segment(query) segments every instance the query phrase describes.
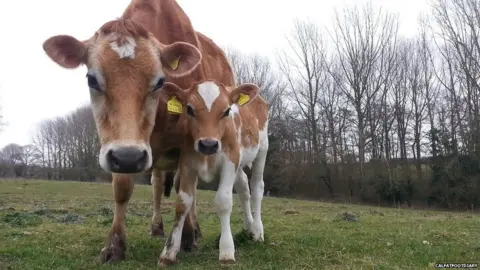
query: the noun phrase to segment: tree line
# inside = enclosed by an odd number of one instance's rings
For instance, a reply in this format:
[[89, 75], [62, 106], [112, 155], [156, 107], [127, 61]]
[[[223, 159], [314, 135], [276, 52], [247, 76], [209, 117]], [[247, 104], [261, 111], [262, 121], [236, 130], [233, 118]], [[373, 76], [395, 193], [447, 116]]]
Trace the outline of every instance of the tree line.
[[[474, 209], [479, 202], [480, 183], [480, 2], [476, 0], [434, 0], [429, 14], [423, 14], [418, 21], [418, 35], [409, 38], [399, 35], [399, 17], [368, 4], [336, 11], [331, 27], [322, 27], [309, 20], [296, 20], [287, 39], [290, 46], [278, 54], [275, 61], [258, 54], [246, 54], [232, 48], [224, 49], [239, 82], [255, 83], [261, 87], [261, 95], [270, 102], [270, 148], [264, 177], [266, 194], [272, 195], [392, 205], [429, 206], [465, 209]], [[4, 177], [12, 176], [58, 180], [108, 181], [109, 177], [98, 165], [98, 152], [100, 147], [92, 114], [88, 107], [82, 107], [66, 116], [46, 120], [40, 124], [31, 145], [8, 145], [1, 152], [0, 174]], [[213, 188], [202, 183], [202, 188]]]

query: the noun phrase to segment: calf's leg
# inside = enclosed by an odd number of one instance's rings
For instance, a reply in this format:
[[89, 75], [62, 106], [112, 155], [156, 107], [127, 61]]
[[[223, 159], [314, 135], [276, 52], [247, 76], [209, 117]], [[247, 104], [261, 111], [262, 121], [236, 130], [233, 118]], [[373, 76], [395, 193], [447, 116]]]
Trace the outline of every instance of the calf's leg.
[[225, 161], [222, 168], [220, 181], [218, 189], [216, 193], [215, 202], [216, 210], [220, 220], [221, 226], [221, 234], [219, 244], [219, 260], [221, 264], [235, 263], [235, 250], [233, 238], [231, 231], [230, 220], [232, 209], [232, 203], [233, 205], [232, 197], [233, 187], [236, 175], [235, 166], [232, 162]]
[[133, 192], [134, 184], [133, 178], [129, 175], [125, 174], [112, 174], [113, 181], [112, 179], [113, 192], [115, 203], [115, 208], [113, 221], [111, 229], [109, 233], [105, 247], [101, 251], [100, 258], [103, 263], [108, 263], [117, 262], [125, 259], [126, 243], [125, 218], [127, 204]]
[[261, 205], [263, 197], [264, 191], [264, 183], [263, 176], [267, 153], [268, 145], [265, 149], [260, 149], [256, 159], [253, 163], [251, 183], [252, 195], [253, 220], [252, 231], [254, 241], [264, 242], [264, 234], [263, 225], [261, 217]]
[[199, 227], [198, 223], [196, 219], [196, 191], [198, 180], [198, 178], [195, 178], [194, 183], [192, 188], [193, 190], [193, 200], [191, 208], [184, 222], [184, 225], [182, 233], [181, 244], [181, 250], [187, 252], [197, 251], [197, 240], [199, 237]]
[[163, 250], [160, 256], [158, 263], [160, 267], [164, 267], [176, 262], [176, 255], [180, 250], [185, 220], [188, 216], [193, 204], [194, 198], [194, 192], [196, 177], [196, 175], [190, 170], [179, 169], [179, 177], [178, 181], [180, 181], [177, 195], [176, 206], [176, 214], [173, 228], [167, 239]]
[[[200, 226], [197, 219], [196, 204], [196, 195], [194, 195], [194, 200], [192, 208], [192, 210], [190, 213], [190, 219], [192, 220], [192, 224], [194, 224], [195, 238], [197, 240], [202, 237]], [[178, 194], [179, 188], [179, 183], [180, 185], [179, 178], [179, 171], [178, 169], [175, 173], [173, 180], [176, 191]], [[195, 185], [194, 194], [196, 194], [196, 187]], [[196, 180], [196, 186], [198, 182], [198, 177]], [[182, 249], [184, 248], [182, 243]]]
[[248, 184], [248, 177], [242, 169], [239, 169], [237, 173], [234, 185], [235, 190], [238, 194], [243, 209], [244, 215], [244, 230], [251, 232], [251, 227], [253, 223], [253, 218], [251, 208], [250, 199], [251, 195], [250, 194], [250, 190]]

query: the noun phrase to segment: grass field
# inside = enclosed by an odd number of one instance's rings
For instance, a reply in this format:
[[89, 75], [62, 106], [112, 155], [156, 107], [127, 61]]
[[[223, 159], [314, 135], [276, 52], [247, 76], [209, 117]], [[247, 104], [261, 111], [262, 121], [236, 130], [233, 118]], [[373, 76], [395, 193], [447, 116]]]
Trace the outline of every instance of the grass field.
[[[480, 263], [480, 216], [469, 213], [454, 213], [434, 211], [419, 211], [312, 202], [287, 199], [265, 198], [263, 206], [263, 219], [266, 243], [254, 243], [242, 237], [236, 237], [236, 264], [230, 267], [236, 269], [432, 269], [436, 262], [459, 263]], [[154, 269], [164, 244], [163, 240], [149, 238], [148, 233], [152, 208], [150, 186], [136, 186], [134, 195], [129, 206], [127, 221], [127, 260], [116, 265], [100, 265], [98, 257], [111, 223], [113, 205], [111, 185], [94, 183], [0, 180], [0, 269]], [[199, 250], [194, 253], [179, 253], [179, 263], [171, 269], [218, 269], [218, 250], [215, 243], [220, 231], [219, 224], [213, 205], [214, 192], [199, 191], [198, 210], [203, 237], [199, 241]], [[171, 198], [166, 200], [163, 213], [165, 230], [170, 231], [174, 214], [172, 202], [176, 195], [174, 191]], [[242, 227], [242, 212], [236, 194], [232, 218], [232, 229], [234, 233], [240, 232]], [[340, 218], [346, 212], [356, 215], [360, 221], [346, 221]]]

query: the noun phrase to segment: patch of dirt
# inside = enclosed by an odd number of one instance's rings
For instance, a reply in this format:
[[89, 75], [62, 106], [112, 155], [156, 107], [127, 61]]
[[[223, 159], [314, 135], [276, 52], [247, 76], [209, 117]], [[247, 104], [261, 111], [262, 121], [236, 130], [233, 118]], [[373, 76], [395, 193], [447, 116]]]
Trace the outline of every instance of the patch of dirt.
[[98, 210], [98, 214], [102, 216], [113, 216], [113, 210], [109, 208], [105, 207], [103, 207]]
[[337, 216], [334, 220], [336, 222], [340, 221], [355, 222], [360, 222], [359, 216], [358, 218], [355, 214], [354, 214], [347, 212], [345, 212], [338, 215]]
[[61, 214], [67, 214], [68, 212], [68, 210], [64, 209], [50, 209], [46, 208], [48, 209], [39, 209], [32, 212], [32, 214], [34, 214], [40, 216], [45, 216], [49, 218], [55, 218], [56, 215]]
[[43, 222], [39, 216], [32, 213], [24, 212], [14, 212], [12, 213], [8, 213], [1, 218], [1, 221], [13, 227], [24, 227], [37, 226]]
[[83, 217], [77, 214], [73, 213], [68, 213], [65, 215], [61, 216], [56, 219], [57, 222], [67, 224], [81, 224], [85, 221]]
[[375, 210], [371, 210], [370, 209], [369, 214], [374, 215], [384, 216], [385, 215], [381, 212], [379, 212]]
[[299, 213], [298, 211], [290, 209], [291, 210], [286, 210], [284, 213], [284, 215], [298, 215]]

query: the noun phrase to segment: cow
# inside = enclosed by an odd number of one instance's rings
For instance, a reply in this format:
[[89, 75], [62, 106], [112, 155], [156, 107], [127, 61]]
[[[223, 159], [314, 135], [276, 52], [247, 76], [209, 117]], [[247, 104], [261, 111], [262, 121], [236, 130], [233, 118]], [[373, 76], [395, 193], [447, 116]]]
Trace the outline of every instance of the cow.
[[[151, 172], [154, 207], [150, 232], [151, 236], [164, 236], [163, 223], [160, 211], [162, 193], [169, 194], [171, 186], [165, 182], [165, 172], [177, 170], [182, 136], [176, 127], [180, 115], [167, 114], [167, 105], [159, 97], [165, 82], [171, 82], [186, 88], [203, 79], [215, 79], [227, 85], [234, 85], [235, 81], [232, 69], [224, 53], [211, 39], [194, 30], [189, 18], [175, 0], [132, 0], [120, 18], [105, 23], [89, 39], [81, 41], [71, 35], [56, 35], [45, 40], [42, 47], [50, 59], [61, 67], [71, 69], [86, 65], [87, 69], [87, 81], [90, 91], [91, 106], [101, 144], [99, 156], [99, 165], [105, 170], [112, 173], [113, 196], [115, 203], [114, 218], [104, 246], [99, 254], [103, 263], [117, 262], [125, 259], [126, 241], [125, 214], [134, 186], [133, 174]], [[196, 240], [201, 234], [196, 217], [195, 200], [190, 214], [185, 220], [183, 231], [184, 238], [182, 249], [188, 251], [196, 249]]]
[[[254, 241], [264, 241], [263, 224], [261, 218], [261, 205], [264, 189], [263, 173], [268, 149], [268, 104], [262, 97], [258, 96], [259, 88], [253, 84], [242, 84], [236, 87], [227, 86], [214, 80], [204, 80], [185, 90], [172, 83], [165, 83], [160, 95], [162, 100], [175, 104], [169, 112], [173, 114], [180, 114], [179, 124], [183, 127], [184, 141], [177, 172], [175, 176], [178, 186], [174, 227], [167, 239], [160, 257], [159, 265], [164, 267], [175, 263], [183, 239], [182, 232], [184, 224], [184, 220], [192, 209], [198, 177], [207, 183], [211, 181], [217, 176], [221, 176], [215, 199], [216, 210], [221, 222], [221, 233], [219, 245], [219, 260], [221, 264], [235, 263], [235, 250], [230, 225], [230, 217], [232, 210], [232, 190], [235, 189], [239, 195], [244, 214], [244, 229], [252, 233]], [[250, 184], [252, 191], [251, 196], [247, 177], [243, 170], [246, 165], [252, 169]], [[252, 200], [253, 216], [250, 206], [250, 196]]]

